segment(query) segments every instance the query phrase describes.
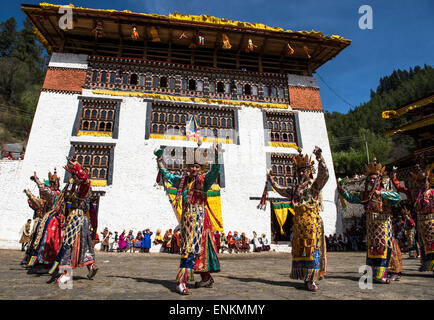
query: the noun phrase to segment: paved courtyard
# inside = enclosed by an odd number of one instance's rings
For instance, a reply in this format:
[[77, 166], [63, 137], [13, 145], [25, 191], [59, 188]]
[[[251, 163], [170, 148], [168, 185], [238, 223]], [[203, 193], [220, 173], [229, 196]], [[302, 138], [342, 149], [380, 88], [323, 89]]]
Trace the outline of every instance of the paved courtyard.
[[227, 299], [232, 300], [243, 300], [262, 299], [266, 300], [323, 299], [434, 299], [434, 277], [432, 273], [418, 271], [418, 260], [410, 259], [404, 254], [402, 279], [389, 285], [373, 284], [373, 289], [359, 289], [359, 266], [364, 265], [365, 257], [364, 252], [329, 252], [328, 257], [328, 272], [324, 280], [320, 282], [320, 290], [315, 293], [305, 291], [302, 282], [289, 279], [291, 255], [287, 253], [267, 252], [269, 253], [227, 254], [220, 255], [222, 272], [214, 275], [215, 283], [213, 288], [192, 289], [192, 296], [179, 296], [174, 290], [179, 259], [178, 255], [159, 253], [107, 253], [97, 252], [97, 263], [101, 268], [93, 280], [86, 279], [87, 269], [74, 269], [73, 289], [60, 289], [56, 283], [48, 284], [50, 277], [46, 275], [29, 274], [19, 264], [23, 253], [15, 250], [0, 250], [0, 299], [57, 299], [61, 300], [78, 299], [169, 299], [192, 300], [200, 299], [211, 300]]

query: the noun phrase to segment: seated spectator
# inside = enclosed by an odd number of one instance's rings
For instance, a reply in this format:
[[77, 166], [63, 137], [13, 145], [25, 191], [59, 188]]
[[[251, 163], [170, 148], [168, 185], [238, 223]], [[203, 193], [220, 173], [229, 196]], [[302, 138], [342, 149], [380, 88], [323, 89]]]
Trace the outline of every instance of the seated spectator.
[[163, 237], [161, 234], [161, 229], [157, 229], [156, 234], [156, 235], [153, 242], [155, 245], [162, 244], [164, 242]]
[[112, 235], [111, 231], [110, 233], [107, 227], [106, 227], [102, 233], [101, 232], [102, 236], [101, 251], [109, 251], [110, 240], [109, 242], [109, 240]]
[[227, 238], [224, 232], [221, 232], [220, 239], [221, 253], [224, 253], [224, 250], [228, 250]]
[[122, 252], [126, 251], [127, 247], [127, 243], [125, 237], [125, 230], [123, 230], [123, 231], [119, 237], [118, 244], [118, 252]]
[[171, 253], [177, 254], [180, 253], [180, 233], [181, 232], [178, 231], [174, 232], [171, 241]]
[[254, 230], [253, 233], [253, 241], [252, 239], [253, 245], [253, 250], [254, 252], [258, 252], [262, 251], [262, 245], [258, 237], [257, 238], [257, 234]]
[[111, 252], [116, 251], [118, 251], [118, 233], [116, 230], [114, 233], [114, 237], [109, 237], [114, 240], [110, 243], [110, 250]]
[[250, 251], [250, 247], [248, 239], [245, 235], [244, 231], [241, 235], [241, 248], [240, 248], [242, 252], [248, 252]]
[[232, 253], [233, 250], [235, 250], [235, 242], [231, 232], [230, 230], [227, 236], [227, 242], [229, 253]]
[[134, 241], [133, 230], [130, 230], [128, 236], [127, 235], [126, 240], [127, 246], [126, 251], [129, 251], [131, 254], [133, 251], [134, 245]]
[[221, 246], [220, 237], [220, 233], [217, 231], [215, 231], [214, 236], [216, 248], [217, 249], [217, 253], [221, 252], [220, 251]]
[[266, 235], [267, 234], [263, 233], [260, 239], [261, 239], [262, 245], [262, 250], [264, 251], [268, 251], [270, 250], [270, 246], [267, 237], [266, 239]]
[[137, 250], [141, 252], [142, 250], [142, 244], [143, 236], [141, 231], [139, 231], [136, 236], [134, 244], [134, 253]]
[[241, 249], [242, 245], [241, 242], [241, 238], [237, 231], [234, 231], [233, 239], [235, 242], [235, 244], [234, 249], [237, 254]]
[[171, 240], [173, 235], [172, 233], [172, 229], [168, 229], [170, 230], [167, 230], [163, 238], [163, 248], [164, 252], [170, 252], [171, 250]]

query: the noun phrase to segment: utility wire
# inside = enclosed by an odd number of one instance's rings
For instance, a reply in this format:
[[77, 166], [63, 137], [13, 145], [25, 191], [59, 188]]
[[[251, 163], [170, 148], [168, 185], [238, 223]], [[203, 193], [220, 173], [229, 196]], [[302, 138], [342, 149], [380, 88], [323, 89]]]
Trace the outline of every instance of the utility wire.
[[341, 100], [345, 103], [352, 107], [353, 108], [355, 108], [355, 106], [350, 103], [336, 92], [333, 88], [330, 87], [326, 81], [322, 78], [320, 74], [316, 71], [316, 73], [320, 79], [334, 94]]

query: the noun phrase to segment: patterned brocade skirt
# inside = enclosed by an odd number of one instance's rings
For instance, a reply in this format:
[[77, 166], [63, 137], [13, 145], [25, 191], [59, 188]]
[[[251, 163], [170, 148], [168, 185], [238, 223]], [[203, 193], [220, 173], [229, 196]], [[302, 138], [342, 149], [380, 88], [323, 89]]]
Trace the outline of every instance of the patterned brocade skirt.
[[180, 247], [181, 253], [180, 271], [178, 275], [177, 282], [193, 280], [193, 273], [210, 272], [220, 272], [220, 266], [210, 218], [208, 213], [204, 206], [199, 204], [195, 205], [190, 204], [186, 211], [182, 213], [181, 222]]
[[318, 212], [318, 207], [311, 208], [307, 206], [295, 207], [295, 217], [293, 230], [292, 253], [292, 267], [290, 277], [293, 279], [297, 279], [307, 281], [319, 281], [322, 275], [326, 274], [326, 266], [327, 262], [326, 253], [326, 248], [324, 235], [323, 222]]
[[427, 271], [434, 271], [434, 212], [429, 214], [418, 214], [417, 219], [417, 229], [419, 236], [420, 249], [421, 257], [422, 270]]
[[95, 262], [95, 255], [90, 231], [90, 227], [88, 219], [81, 209], [76, 209], [70, 213], [67, 219], [67, 224], [64, 233], [64, 238], [59, 252], [56, 259], [59, 264], [59, 267], [71, 267], [69, 268], [83, 267], [91, 264]]
[[372, 268], [373, 277], [379, 280], [386, 280], [389, 268], [390, 260], [392, 256], [393, 250], [392, 223], [391, 222], [390, 215], [385, 213], [379, 213], [369, 212], [366, 219], [367, 229], [367, 255], [366, 264]]

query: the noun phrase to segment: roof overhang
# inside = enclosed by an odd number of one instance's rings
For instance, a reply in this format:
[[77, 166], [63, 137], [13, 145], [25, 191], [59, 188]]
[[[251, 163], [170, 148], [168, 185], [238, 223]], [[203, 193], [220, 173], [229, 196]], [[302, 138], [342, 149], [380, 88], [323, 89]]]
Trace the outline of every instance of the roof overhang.
[[[257, 24], [221, 19], [205, 15], [197, 16], [176, 14], [170, 14], [166, 16], [125, 11], [79, 8], [72, 5], [62, 7], [72, 8], [73, 16], [73, 30], [62, 30], [59, 26], [59, 19], [64, 13], [59, 13], [60, 5], [42, 3], [38, 5], [23, 4], [21, 8], [34, 26], [34, 31], [49, 53], [54, 52], [62, 52], [127, 56], [141, 55], [147, 43], [153, 44], [150, 29], [154, 26], [157, 30], [162, 43], [187, 48], [199, 31], [205, 38], [204, 48], [222, 50], [222, 34], [228, 35], [232, 48], [224, 51], [240, 54], [246, 48], [248, 40], [252, 40], [255, 46], [253, 54], [262, 56], [277, 57], [280, 61], [289, 60], [305, 64], [307, 60], [312, 72], [326, 62], [333, 58], [352, 42], [337, 35], [325, 36], [320, 32], [310, 31], [292, 31], [269, 27], [262, 24]], [[100, 38], [94, 37], [94, 31], [98, 21], [103, 23], [104, 36]], [[133, 25], [137, 28], [139, 39], [133, 40], [131, 36]], [[294, 51], [293, 55], [288, 53], [288, 43]], [[188, 38], [179, 37], [183, 32]]]

